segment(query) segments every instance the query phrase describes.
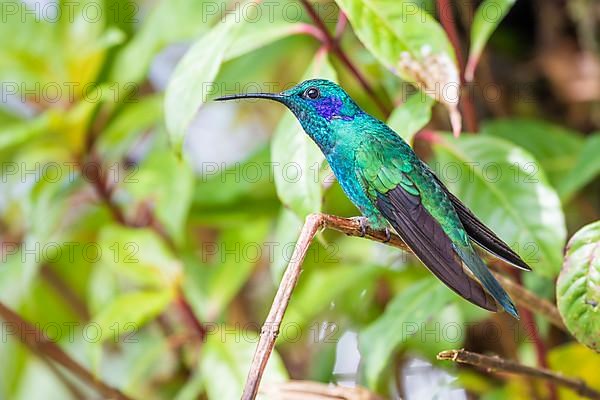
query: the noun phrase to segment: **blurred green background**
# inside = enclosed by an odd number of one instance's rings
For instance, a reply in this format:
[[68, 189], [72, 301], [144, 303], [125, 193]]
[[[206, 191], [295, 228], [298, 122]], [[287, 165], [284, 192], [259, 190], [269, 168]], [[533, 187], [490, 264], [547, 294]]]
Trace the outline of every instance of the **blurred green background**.
[[[599, 2], [591, 0], [545, 1], [460, 0], [448, 8], [436, 1], [344, 0], [309, 4], [325, 25], [316, 24], [303, 2], [279, 0], [261, 3], [193, 0], [119, 1], [2, 1], [0, 9], [0, 166], [0, 234], [2, 261], [0, 268], [0, 399], [106, 398], [97, 381], [135, 399], [239, 399], [260, 330], [306, 215], [320, 211], [343, 216], [357, 215], [318, 152], [289, 113], [277, 104], [255, 102], [211, 103], [215, 96], [254, 91], [281, 91], [306, 77], [319, 76], [338, 81], [365, 110], [390, 123], [473, 211], [533, 266], [534, 272], [510, 275], [539, 297], [556, 303], [568, 329], [560, 330], [538, 315], [526, 312], [521, 321], [480, 310], [461, 299], [434, 278], [410, 255], [380, 244], [327, 231], [312, 243], [264, 379], [264, 391], [290, 379], [338, 384], [350, 388], [345, 398], [359, 398], [361, 387], [386, 398], [427, 399], [480, 399], [579, 398], [575, 392], [534, 380], [461, 367], [434, 358], [440, 350], [464, 348], [562, 372], [600, 390], [600, 255], [600, 154], [600, 113]], [[460, 108], [466, 132], [452, 139], [449, 113], [458, 105], [439, 88], [460, 81], [468, 57], [475, 77], [463, 86]], [[445, 31], [452, 15], [461, 49], [457, 55]], [[572, 241], [565, 260], [565, 243], [585, 225]], [[367, 83], [362, 85], [350, 63]], [[74, 359], [75, 368], [60, 363]], [[96, 378], [81, 377], [86, 370]]]

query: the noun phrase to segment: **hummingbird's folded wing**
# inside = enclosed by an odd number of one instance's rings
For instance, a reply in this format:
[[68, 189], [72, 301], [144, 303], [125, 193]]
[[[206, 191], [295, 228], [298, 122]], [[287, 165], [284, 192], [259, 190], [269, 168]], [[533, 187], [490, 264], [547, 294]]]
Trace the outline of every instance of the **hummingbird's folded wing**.
[[[395, 141], [388, 143], [381, 138], [371, 138], [365, 145], [358, 148], [355, 155], [356, 169], [366, 191], [375, 206], [388, 221], [413, 252], [433, 274], [458, 294], [475, 304], [490, 311], [497, 311], [497, 305], [492, 296], [486, 292], [470, 271], [463, 268], [463, 262], [455, 250], [454, 244], [437, 219], [433, 217], [423, 204], [421, 194], [410, 178], [415, 161], [406, 158], [407, 151], [401, 153], [398, 147], [404, 144]], [[449, 201], [442, 191], [433, 194], [445, 200], [444, 204], [439, 204], [440, 208], [447, 207], [459, 226], [458, 217], [453, 212]], [[464, 242], [468, 240], [464, 232]]]
[[463, 264], [454, 249], [452, 242], [440, 225], [428, 212], [422, 204], [419, 196], [411, 194], [399, 185], [385, 194], [379, 194], [376, 203], [377, 207], [413, 252], [431, 272], [449, 287], [464, 298], [481, 307], [491, 311], [497, 311], [496, 302], [471, 275], [463, 269]]
[[452, 203], [467, 233], [471, 239], [481, 247], [490, 253], [516, 267], [521, 269], [530, 271], [531, 269], [528, 264], [488, 227], [476, 217], [470, 209], [448, 190], [438, 177], [432, 171], [432, 174], [436, 179], [439, 185], [445, 192]]

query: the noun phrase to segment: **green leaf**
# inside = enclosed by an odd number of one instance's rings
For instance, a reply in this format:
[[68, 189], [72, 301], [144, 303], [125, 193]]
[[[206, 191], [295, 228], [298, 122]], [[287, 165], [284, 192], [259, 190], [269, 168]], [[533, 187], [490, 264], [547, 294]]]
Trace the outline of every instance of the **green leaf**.
[[600, 220], [582, 228], [571, 238], [567, 246], [567, 250], [562, 270], [558, 278], [556, 291], [558, 308], [566, 326], [578, 341], [600, 353]]
[[201, 38], [191, 47], [178, 64], [170, 80], [165, 93], [165, 112], [166, 124], [170, 139], [176, 153], [181, 154], [184, 138], [189, 125], [196, 114], [200, 106], [206, 102], [209, 94], [208, 86], [212, 84], [217, 75], [223, 61], [225, 53], [233, 40], [239, 25], [228, 22], [219, 24]]
[[[200, 175], [197, 179], [194, 188], [193, 208], [191, 212], [193, 220], [203, 223], [218, 224], [227, 226], [247, 222], [251, 223], [259, 216], [275, 217], [281, 206], [273, 182], [273, 174], [268, 146], [265, 147], [249, 158], [241, 163], [232, 165], [224, 168], [218, 162], [210, 163], [206, 162], [202, 164]], [[244, 179], [244, 171], [258, 171], [249, 179]]]
[[388, 304], [383, 315], [365, 329], [359, 333], [359, 348], [361, 353], [365, 379], [369, 388], [376, 390], [383, 372], [397, 348], [410, 339], [412, 335], [416, 334], [419, 330], [432, 315], [439, 312], [451, 300], [452, 292], [434, 278], [427, 278], [414, 284], [407, 289], [395, 296], [393, 300]]
[[92, 320], [89, 330], [96, 329], [100, 335], [96, 343], [100, 344], [109, 340], [117, 341], [120, 336], [137, 332], [145, 323], [151, 320], [161, 313], [167, 307], [174, 297], [174, 291], [169, 289], [157, 291], [143, 291], [123, 294], [114, 299], [101, 310]]
[[[208, 17], [205, 13], [208, 1], [198, 0], [161, 0], [151, 10], [149, 14], [144, 20], [140, 29], [127, 44], [117, 54], [115, 60], [112, 64], [109, 76], [111, 81], [116, 81], [124, 84], [140, 82], [146, 75], [153, 59], [156, 54], [165, 47], [170, 44], [187, 40], [195, 37], [209, 29]], [[118, 13], [122, 20], [134, 22], [142, 13], [134, 14], [138, 6], [132, 7], [137, 3], [130, 3], [126, 6], [122, 6], [117, 9], [111, 8], [114, 14]]]
[[132, 281], [142, 286], [156, 288], [175, 287], [181, 278], [182, 266], [180, 261], [174, 256], [160, 237], [152, 230], [148, 228], [129, 228], [114, 224], [103, 227], [98, 236], [99, 249], [95, 256], [90, 250], [90, 257], [97, 259], [101, 266], [109, 268], [117, 274], [128, 278]]
[[[319, 171], [325, 159], [322, 153], [315, 143], [306, 135], [296, 118], [291, 113], [286, 112], [277, 127], [273, 137], [271, 148], [271, 157], [273, 165], [275, 182], [277, 193], [281, 201], [295, 212], [302, 220], [307, 214], [321, 211], [322, 195], [322, 187], [319, 177]], [[329, 63], [324, 53], [319, 53], [311, 64], [302, 80], [318, 77], [335, 81], [337, 80], [334, 69]]]
[[151, 153], [149, 157], [142, 162], [138, 168], [118, 172], [124, 174], [122, 188], [133, 197], [137, 206], [144, 205], [151, 208], [159, 221], [176, 244], [182, 244], [184, 237], [185, 225], [193, 194], [194, 176], [190, 166], [180, 160], [171, 152], [162, 147]]
[[583, 138], [576, 132], [547, 122], [530, 119], [502, 119], [485, 123], [480, 130], [482, 134], [495, 136], [509, 141], [523, 148], [533, 155], [540, 164], [553, 186], [557, 188], [565, 178], [572, 170], [583, 145]]
[[148, 130], [162, 121], [163, 116], [162, 111], [163, 99], [161, 95], [151, 95], [143, 98], [139, 101], [134, 103], [124, 105], [114, 119], [110, 122], [96, 142], [96, 148], [101, 156], [100, 158], [106, 163], [114, 162], [122, 160], [132, 148], [141, 135]]
[[[264, 46], [291, 35], [300, 33], [300, 29], [304, 25], [301, 23], [291, 23], [285, 19], [281, 20], [272, 20], [272, 18], [267, 18], [267, 10], [263, 6], [261, 9], [262, 17], [255, 23], [247, 23], [242, 26], [239, 33], [231, 45], [226, 51], [225, 58], [228, 61], [249, 53]], [[252, 21], [252, 16], [248, 18]]]
[[[204, 321], [213, 321], [218, 320], [221, 314], [247, 281], [255, 266], [261, 259], [270, 257], [272, 253], [263, 245], [268, 229], [267, 219], [256, 220], [251, 224], [239, 225], [232, 229], [226, 230], [217, 241], [204, 241], [201, 248], [201, 257], [197, 261], [197, 256], [190, 258], [186, 264], [185, 275], [183, 282], [184, 292], [200, 319]], [[274, 251], [279, 251], [279, 247], [274, 247]]]
[[55, 111], [49, 111], [31, 120], [21, 121], [5, 125], [0, 128], [0, 151], [13, 148], [14, 147], [30, 141], [43, 135], [56, 128], [62, 121], [62, 114]]
[[[267, 24], [268, 18], [263, 17], [269, 11], [267, 6], [244, 7], [251, 2], [247, 1], [237, 5], [235, 14], [227, 16], [224, 21], [220, 21], [191, 47], [177, 66], [168, 85], [165, 96], [165, 107], [166, 123], [170, 138], [176, 152], [181, 153], [182, 144], [188, 127], [200, 106], [206, 102], [213, 89], [213, 84], [223, 62], [241, 55], [298, 31], [296, 25], [287, 23]], [[251, 21], [259, 20], [258, 25]]]
[[456, 140], [441, 138], [434, 148], [439, 162], [433, 168], [456, 196], [460, 199], [485, 223], [521, 256], [535, 271], [551, 278], [559, 271], [562, 259], [562, 249], [566, 236], [565, 221], [558, 197], [548, 183], [544, 174], [535, 160], [522, 149], [508, 142], [487, 136], [477, 135]]
[[357, 36], [369, 51], [387, 68], [405, 80], [411, 83], [446, 106], [449, 111], [454, 132], [460, 132], [461, 118], [457, 108], [460, 90], [460, 79], [453, 48], [444, 31], [435, 19], [411, 0], [335, 0], [348, 17]]
[[[358, 285], [366, 287], [383, 269], [367, 265], [353, 265], [346, 264], [327, 267], [320, 265], [320, 269], [315, 269], [303, 275], [298, 288], [292, 298], [284, 319], [283, 326], [294, 324], [302, 328], [321, 312], [328, 308], [334, 300]], [[325, 254], [324, 260], [320, 260], [320, 264], [326, 263], [329, 254]], [[324, 251], [321, 248], [317, 255], [323, 255]], [[329, 262], [334, 262], [333, 256]], [[280, 337], [285, 340], [284, 334]]]
[[[564, 374], [567, 377], [571, 377], [582, 380], [590, 388], [600, 392], [600, 377], [597, 372], [600, 367], [600, 355], [582, 345], [575, 342], [570, 342], [551, 348], [548, 352], [548, 363], [551, 370]], [[560, 385], [557, 389], [559, 390], [559, 398], [565, 400], [579, 400], [583, 398], [580, 394]]]
[[471, 43], [467, 65], [465, 71], [465, 79], [469, 82], [473, 80], [476, 67], [485, 45], [491, 35], [513, 6], [516, 0], [485, 0], [476, 10], [471, 28]]
[[564, 201], [568, 201], [577, 191], [595, 179], [600, 175], [600, 133], [596, 133], [588, 138], [584, 144], [578, 157], [570, 173], [566, 174], [564, 178], [558, 183], [558, 191], [560, 196]]
[[428, 123], [431, 118], [431, 109], [434, 103], [432, 98], [420, 92], [410, 96], [405, 103], [394, 109], [392, 113], [388, 119], [387, 124], [407, 142], [412, 145], [414, 135]]

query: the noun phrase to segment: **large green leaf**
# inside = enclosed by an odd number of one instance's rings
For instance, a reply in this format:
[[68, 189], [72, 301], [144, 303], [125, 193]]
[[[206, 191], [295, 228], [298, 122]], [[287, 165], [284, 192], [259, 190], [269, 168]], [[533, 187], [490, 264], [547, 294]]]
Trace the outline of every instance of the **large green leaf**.
[[0, 129], [0, 150], [9, 149], [32, 140], [56, 129], [62, 122], [62, 114], [52, 110], [30, 120], [22, 121], [4, 125]]
[[166, 125], [174, 148], [179, 154], [188, 127], [200, 106], [205, 103], [214, 90], [214, 81], [223, 62], [239, 56], [294, 33], [298, 32], [297, 25], [283, 21], [270, 21], [268, 6], [262, 7], [258, 4], [248, 8], [248, 4], [259, 3], [252, 0], [247, 0], [237, 5], [234, 15], [228, 15], [224, 21], [220, 21], [191, 47], [177, 66], [171, 78], [166, 91], [165, 104]]
[[578, 341], [600, 353], [600, 220], [580, 229], [569, 241], [563, 267], [557, 282], [557, 304], [562, 317], [569, 331], [576, 337]]
[[357, 36], [365, 46], [383, 65], [402, 78], [414, 84], [426, 93], [442, 103], [449, 109], [454, 132], [460, 132], [460, 115], [457, 110], [460, 90], [460, 79], [453, 48], [444, 31], [435, 19], [411, 0], [335, 0], [348, 17]]
[[526, 261], [538, 273], [551, 277], [558, 273], [562, 259], [562, 249], [566, 236], [565, 221], [558, 197], [547, 181], [545, 176], [534, 159], [522, 149], [508, 142], [487, 136], [478, 135], [454, 140], [441, 137], [435, 149], [439, 164], [432, 166], [442, 180], [446, 182], [450, 190], [459, 198], [485, 223], [490, 227]]
[[562, 199], [566, 201], [575, 193], [584, 186], [600, 176], [600, 133], [596, 133], [588, 138], [585, 142], [578, 157], [571, 170], [558, 184], [558, 192]]
[[474, 72], [485, 45], [491, 35], [512, 7], [516, 0], [485, 0], [476, 10], [471, 28], [471, 42], [468, 61], [465, 71], [465, 80], [472, 81], [474, 76]]
[[[108, 48], [121, 42], [124, 38], [123, 33], [113, 27], [107, 28], [105, 19], [108, 13], [104, 6], [104, 2], [97, 0], [84, 0], [70, 3], [65, 1], [56, 2], [56, 7], [46, 4], [32, 3], [10, 0], [2, 1], [2, 13], [3, 19], [0, 25], [0, 79], [4, 82], [17, 82], [25, 84], [27, 89], [52, 84], [61, 90], [58, 101], [64, 105], [72, 102], [71, 93], [77, 98], [81, 97], [84, 87], [89, 83], [93, 84], [103, 64]], [[37, 89], [38, 105], [54, 107], [56, 100], [50, 102], [41, 89]]]
[[416, 133], [428, 123], [431, 118], [431, 109], [434, 103], [432, 98], [420, 92], [418, 92], [409, 97], [405, 103], [395, 109], [388, 119], [387, 124], [407, 142], [412, 145], [413, 138]]
[[117, 162], [125, 158], [134, 146], [136, 141], [144, 133], [162, 121], [163, 116], [162, 111], [163, 99], [161, 95], [151, 95], [143, 98], [136, 102], [124, 105], [104, 130], [101, 135], [97, 140], [95, 146], [105, 164], [109, 164], [108, 167], [114, 166], [113, 162]]
[[576, 132], [544, 121], [529, 119], [502, 119], [485, 123], [481, 129], [481, 133], [498, 137], [514, 143], [528, 151], [540, 164], [553, 186], [558, 187], [565, 177], [570, 173], [574, 166], [583, 144], [582, 137]]
[[113, 164], [112, 168], [123, 175], [121, 186], [132, 197], [135, 201], [128, 203], [136, 208], [142, 206], [150, 207], [158, 220], [168, 234], [176, 244], [180, 244], [184, 238], [184, 230], [188, 213], [192, 201], [194, 179], [193, 172], [189, 165], [180, 160], [164, 146], [151, 153], [149, 157], [142, 162], [139, 167], [122, 171], [118, 169], [118, 164]]
[[292, 23], [285, 19], [279, 19], [267, 18], [266, 9], [261, 8], [263, 17], [256, 22], [244, 24], [241, 28], [239, 33], [225, 54], [225, 60], [228, 61], [253, 51], [278, 40], [294, 34], [302, 33], [303, 23]]
[[[549, 368], [568, 377], [576, 377], [584, 382], [586, 386], [600, 392], [600, 377], [597, 372], [600, 367], [600, 355], [592, 350], [576, 342], [566, 342], [550, 349], [547, 356], [548, 360]], [[559, 385], [558, 390], [559, 398], [563, 400], [579, 400], [583, 397], [574, 391], [565, 387]]]
[[[365, 288], [384, 270], [370, 265], [360, 265], [344, 263], [343, 265], [326, 267], [320, 264], [316, 269], [304, 274], [298, 288], [292, 298], [284, 319], [283, 326], [294, 325], [302, 328], [321, 312], [328, 308], [338, 297], [350, 291], [353, 287], [360, 286]], [[331, 258], [330, 262], [334, 262], [339, 255], [331, 255], [322, 250], [319, 254], [324, 256], [319, 264], [327, 263], [327, 258]], [[282, 334], [282, 340], [287, 339]]]
[[130, 228], [114, 224], [105, 226], [101, 230], [98, 237], [98, 246], [91, 246], [89, 258], [96, 259], [100, 266], [109, 268], [118, 275], [124, 277], [141, 286], [155, 288], [175, 287], [181, 278], [182, 268], [181, 262], [175, 257], [158, 234], [149, 228]]
[[167, 87], [165, 95], [165, 112], [166, 124], [171, 141], [176, 153], [180, 154], [186, 132], [199, 107], [206, 102], [209, 94], [208, 88], [216, 77], [224, 58], [226, 52], [239, 28], [239, 24], [227, 23], [220, 23], [209, 32], [198, 40], [188, 51], [176, 67]]
[[[126, 84], [140, 82], [147, 73], [154, 56], [163, 48], [169, 44], [190, 39], [209, 29], [209, 16], [205, 15], [205, 10], [208, 2], [204, 0], [160, 0], [151, 10], [143, 22], [140, 29], [127, 44], [117, 53], [109, 74], [110, 80]], [[132, 7], [131, 3], [126, 6], [121, 6], [118, 10], [113, 7], [114, 14], [118, 13], [121, 20], [132, 21], [141, 17], [141, 13], [136, 14], [133, 12], [138, 6]]]
[[274, 247], [272, 252], [264, 244], [268, 226], [265, 219], [259, 220], [255, 219], [252, 224], [248, 224], [224, 231], [219, 239], [214, 241], [203, 241], [201, 248], [201, 258], [187, 258], [183, 287], [185, 295], [202, 321], [217, 321], [230, 302], [247, 281], [255, 266], [260, 260], [270, 258], [274, 251], [280, 251], [278, 247]]
[[[243, 162], [223, 168], [219, 163], [203, 163], [201, 172], [196, 182], [191, 215], [194, 221], [212, 224], [228, 225], [254, 221], [259, 216], [267, 215], [272, 216], [276, 215], [280, 205], [273, 182], [273, 175], [268, 147], [268, 145]], [[249, 179], [245, 179], [244, 171], [258, 171]]]
[[[271, 156], [273, 164], [275, 183], [278, 196], [285, 205], [289, 207], [303, 219], [309, 213], [321, 211], [322, 187], [319, 177], [319, 172], [324, 159], [323, 154], [313, 141], [306, 135], [295, 117], [291, 113], [286, 112], [275, 131], [271, 148]], [[334, 70], [323, 53], [319, 53], [308, 69], [302, 80], [317, 77], [336, 81], [336, 75]]]
[[427, 278], [414, 284], [394, 298], [387, 306], [383, 315], [365, 329], [359, 333], [359, 348], [361, 353], [366, 383], [370, 388], [376, 390], [380, 383], [383, 371], [388, 364], [395, 351], [401, 344], [406, 342], [424, 326], [426, 321], [434, 314], [440, 312], [443, 308], [452, 298], [452, 292], [437, 280], [433, 278]]
[[168, 288], [163, 290], [151, 291], [142, 291], [122, 294], [115, 298], [98, 313], [91, 321], [89, 330], [97, 334], [92, 342], [100, 344], [107, 341], [117, 342], [121, 336], [126, 336], [134, 334], [147, 322], [151, 320], [162, 312], [172, 300], [175, 292]]

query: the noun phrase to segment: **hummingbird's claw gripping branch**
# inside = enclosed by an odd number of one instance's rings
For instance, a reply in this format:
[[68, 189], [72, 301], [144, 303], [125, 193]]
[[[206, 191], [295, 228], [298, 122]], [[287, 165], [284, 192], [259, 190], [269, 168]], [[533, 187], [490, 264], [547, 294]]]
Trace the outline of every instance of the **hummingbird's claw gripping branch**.
[[368, 227], [368, 221], [366, 217], [362, 216], [352, 218], [357, 221], [359, 225], [358, 227], [359, 231], [359, 236], [361, 237], [365, 237], [367, 233]]
[[386, 238], [383, 242], [383, 243], [387, 243], [390, 242], [391, 238], [391, 233], [389, 228], [387, 227], [386, 226], [385, 231]]

